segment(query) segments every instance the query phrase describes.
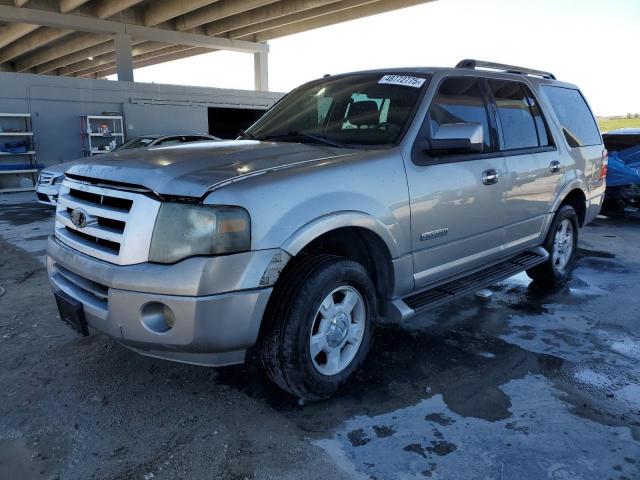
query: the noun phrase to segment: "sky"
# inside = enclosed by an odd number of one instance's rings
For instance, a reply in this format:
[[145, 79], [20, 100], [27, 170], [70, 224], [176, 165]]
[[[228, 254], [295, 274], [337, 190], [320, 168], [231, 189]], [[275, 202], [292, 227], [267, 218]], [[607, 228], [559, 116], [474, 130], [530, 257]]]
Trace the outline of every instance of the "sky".
[[[558, 79], [579, 85], [596, 115], [606, 116], [640, 112], [640, 0], [437, 0], [433, 2], [276, 39], [269, 42], [269, 90], [286, 92], [303, 83], [325, 75], [376, 68], [414, 66], [453, 66], [462, 58], [473, 58], [552, 71]], [[253, 89], [253, 55], [233, 52], [216, 52], [135, 70], [135, 81], [247, 89]]]

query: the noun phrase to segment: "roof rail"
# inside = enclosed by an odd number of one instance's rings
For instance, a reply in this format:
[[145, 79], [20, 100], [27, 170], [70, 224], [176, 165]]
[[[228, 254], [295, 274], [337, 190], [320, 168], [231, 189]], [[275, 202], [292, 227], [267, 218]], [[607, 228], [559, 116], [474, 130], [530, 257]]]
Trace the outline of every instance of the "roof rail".
[[554, 80], [556, 79], [555, 75], [549, 72], [516, 66], [485, 61], [472, 59], [464, 59], [457, 64], [455, 68], [466, 68], [470, 69], [483, 68], [502, 71], [509, 73], [525, 75], [531, 75]]

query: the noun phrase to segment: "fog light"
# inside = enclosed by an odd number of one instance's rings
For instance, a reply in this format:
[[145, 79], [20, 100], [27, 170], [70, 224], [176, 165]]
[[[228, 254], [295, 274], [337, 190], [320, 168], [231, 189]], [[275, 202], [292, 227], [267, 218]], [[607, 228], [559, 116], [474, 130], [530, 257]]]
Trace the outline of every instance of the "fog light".
[[175, 317], [171, 309], [167, 305], [157, 302], [152, 302], [144, 305], [141, 311], [141, 319], [144, 326], [151, 331], [157, 333], [165, 333], [174, 327], [175, 323]]

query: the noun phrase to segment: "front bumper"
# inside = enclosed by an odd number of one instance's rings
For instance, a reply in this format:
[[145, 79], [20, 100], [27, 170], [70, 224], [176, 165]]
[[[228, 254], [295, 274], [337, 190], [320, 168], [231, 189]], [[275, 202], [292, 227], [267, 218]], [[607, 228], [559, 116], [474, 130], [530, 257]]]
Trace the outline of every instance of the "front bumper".
[[43, 204], [55, 206], [57, 205], [57, 200], [59, 193], [61, 184], [51, 185], [42, 185], [38, 182], [36, 185], [36, 191], [37, 201]]
[[[90, 331], [104, 332], [126, 346], [146, 355], [187, 363], [211, 366], [219, 366], [242, 363], [247, 349], [256, 343], [261, 322], [272, 288], [258, 288], [259, 279], [277, 250], [268, 250], [221, 257], [196, 257], [171, 265], [145, 264], [118, 266], [87, 256], [68, 247], [53, 237], [49, 237], [47, 267], [50, 282], [54, 291], [61, 290], [82, 303]], [[166, 306], [172, 313], [175, 320], [174, 326], [165, 332], [154, 328], [158, 313], [157, 305]], [[223, 291], [233, 286], [234, 290]]]

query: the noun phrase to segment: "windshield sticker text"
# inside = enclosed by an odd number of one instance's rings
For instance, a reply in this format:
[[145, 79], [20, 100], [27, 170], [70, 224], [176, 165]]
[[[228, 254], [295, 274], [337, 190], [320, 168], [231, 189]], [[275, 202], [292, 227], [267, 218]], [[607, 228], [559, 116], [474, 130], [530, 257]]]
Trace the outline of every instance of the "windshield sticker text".
[[380, 84], [387, 84], [407, 86], [418, 88], [422, 87], [425, 81], [424, 78], [415, 77], [411, 76], [391, 75], [385, 75], [377, 82]]

